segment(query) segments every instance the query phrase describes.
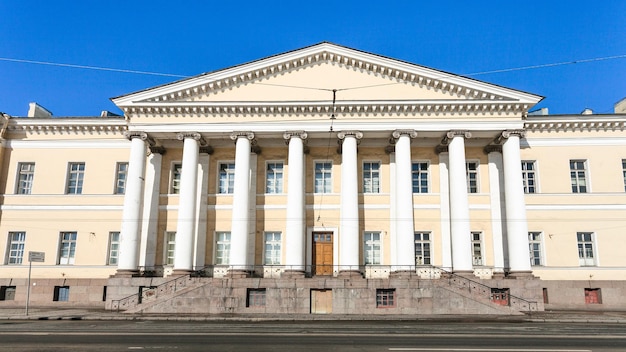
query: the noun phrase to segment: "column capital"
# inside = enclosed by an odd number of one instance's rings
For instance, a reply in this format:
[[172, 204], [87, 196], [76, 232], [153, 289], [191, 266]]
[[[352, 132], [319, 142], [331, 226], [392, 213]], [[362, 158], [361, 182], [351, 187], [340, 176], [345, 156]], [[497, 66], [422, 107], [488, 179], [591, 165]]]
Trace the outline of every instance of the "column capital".
[[413, 139], [417, 137], [418, 135], [417, 131], [416, 131], [412, 129], [397, 129], [399, 130], [394, 130], [392, 133], [392, 137], [395, 139], [399, 139], [402, 135], [406, 135], [410, 137], [409, 138]]
[[337, 133], [337, 137], [341, 140], [345, 139], [346, 136], [353, 136], [358, 140], [362, 139], [363, 135], [364, 134], [360, 131], [341, 131]]
[[142, 140], [147, 142], [151, 146], [155, 146], [156, 144], [153, 138], [149, 136], [146, 132], [138, 131], [126, 131], [125, 130], [124, 135], [128, 140], [131, 140], [135, 138], [138, 138]]
[[191, 138], [195, 140], [200, 142], [201, 145], [206, 145], [206, 141], [205, 140], [200, 133], [196, 132], [179, 132], [177, 135], [177, 139], [181, 141], [182, 141], [187, 138]]
[[468, 139], [471, 138], [471, 134], [469, 131], [465, 130], [452, 130], [447, 132], [445, 137], [443, 138], [449, 140], [455, 137], [460, 136], [461, 136]]
[[494, 152], [501, 153], [502, 153], [502, 146], [500, 145], [490, 144], [486, 146], [485, 146], [483, 150], [485, 154], [489, 154]]
[[254, 140], [255, 136], [253, 132], [245, 131], [233, 131], [230, 136], [231, 140], [236, 141], [238, 138], [243, 137], [244, 137], [251, 141]]
[[287, 131], [283, 133], [283, 137], [286, 141], [287, 142], [293, 137], [298, 137], [303, 140], [306, 140], [308, 137], [308, 133], [305, 131]]
[[526, 134], [526, 131], [522, 129], [516, 129], [512, 130], [506, 130], [501, 133], [501, 137], [507, 139], [512, 136], [517, 136], [520, 138], [525, 138]]
[[154, 145], [155, 146], [150, 146], [149, 149], [152, 154], [159, 154], [163, 155], [166, 153], [166, 149], [162, 146], [158, 146]]

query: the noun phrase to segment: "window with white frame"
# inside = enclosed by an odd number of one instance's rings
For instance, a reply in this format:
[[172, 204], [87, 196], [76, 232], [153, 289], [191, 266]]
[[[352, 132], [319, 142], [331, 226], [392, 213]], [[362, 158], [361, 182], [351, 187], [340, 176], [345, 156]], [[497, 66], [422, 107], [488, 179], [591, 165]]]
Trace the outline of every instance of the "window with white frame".
[[264, 265], [277, 265], [281, 264], [281, 232], [265, 232], [264, 237], [264, 242], [265, 246], [264, 253]]
[[170, 194], [179, 194], [180, 192], [180, 186], [182, 170], [182, 163], [176, 163], [172, 164], [171, 178], [170, 189]]
[[25, 232], [19, 231], [14, 232], [9, 232], [8, 237], [8, 247], [6, 259], [6, 264], [11, 265], [18, 265], [23, 263], [24, 250], [25, 244]]
[[380, 193], [380, 162], [363, 162], [363, 193]]
[[472, 246], [472, 257], [474, 266], [480, 266], [484, 265], [483, 256], [483, 247], [482, 243], [483, 237], [482, 232], [471, 232]]
[[268, 162], [266, 169], [266, 193], [271, 194], [276, 194], [283, 193], [283, 162]]
[[332, 162], [328, 161], [324, 161], [322, 162], [315, 162], [314, 169], [315, 167], [314, 184], [314, 193], [332, 193]]
[[579, 262], [580, 266], [594, 266], [596, 265], [594, 253], [594, 234], [591, 232], [577, 232], [577, 242], [578, 248]]
[[68, 172], [67, 183], [66, 194], [82, 194], [83, 183], [85, 168], [85, 163], [81, 162], [70, 162], [68, 165]]
[[537, 189], [536, 188], [536, 161], [523, 160], [521, 163], [522, 171], [522, 176], [524, 192], [527, 194], [536, 193]]
[[572, 192], [575, 193], [587, 193], [588, 189], [587, 182], [587, 160], [570, 160], [570, 173]]
[[34, 177], [35, 163], [29, 162], [24, 162], [22, 163], [18, 163], [18, 176], [16, 192], [18, 194], [31, 194], [32, 190], [32, 186]]
[[531, 265], [534, 266], [539, 266], [543, 265], [542, 254], [542, 237], [543, 237], [541, 232], [528, 232], [529, 246], [529, 250]]
[[223, 162], [218, 164], [219, 175], [218, 176], [218, 194], [232, 194], [234, 190], [235, 166], [235, 164], [230, 162]]
[[107, 265], [117, 265], [118, 263], [119, 254], [120, 232], [117, 231], [109, 233], [109, 243], [108, 250]]
[[230, 262], [230, 250], [231, 232], [216, 232], [215, 236], [216, 240], [215, 259], [215, 265], [228, 265]]
[[364, 234], [364, 265], [381, 265], [381, 239], [380, 232], [376, 231], [366, 231]]
[[429, 186], [428, 183], [428, 162], [412, 162], [412, 189], [413, 193], [428, 193]]
[[59, 256], [58, 264], [63, 265], [69, 265], [74, 264], [75, 254], [76, 250], [77, 232], [60, 232], [60, 239]]
[[468, 193], [479, 193], [478, 182], [478, 173], [479, 161], [467, 161], [466, 164], [467, 189]]
[[127, 181], [128, 165], [130, 165], [126, 162], [118, 162], [116, 166], [115, 192], [115, 194], [125, 194], [126, 185]]
[[622, 159], [622, 166], [623, 172], [624, 186], [625, 192], [626, 190], [626, 159]]
[[415, 266], [426, 265], [431, 265], [431, 232], [415, 232], [414, 236], [415, 250]]
[[165, 233], [165, 248], [164, 246], [165, 251], [164, 256], [165, 254], [165, 265], [174, 265], [175, 254], [176, 238], [176, 232], [174, 231], [169, 231]]

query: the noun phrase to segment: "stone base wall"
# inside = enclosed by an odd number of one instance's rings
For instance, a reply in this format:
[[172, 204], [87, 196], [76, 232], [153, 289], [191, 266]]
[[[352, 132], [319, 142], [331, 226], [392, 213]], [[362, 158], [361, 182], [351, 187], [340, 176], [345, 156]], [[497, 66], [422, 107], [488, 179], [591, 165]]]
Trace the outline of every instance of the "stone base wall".
[[[546, 299], [545, 310], [619, 310], [626, 311], [626, 281], [599, 281], [590, 280], [586, 281], [556, 280], [540, 280]], [[586, 289], [598, 290], [600, 301], [597, 303], [587, 303], [585, 296]]]
[[[104, 308], [106, 297], [108, 293], [108, 279], [38, 279], [31, 279], [31, 285], [29, 301], [29, 307], [65, 307]], [[0, 279], [0, 288], [4, 288], [5, 297], [0, 297], [0, 307], [22, 307], [26, 305], [28, 293], [28, 279]], [[55, 301], [55, 287], [69, 287], [67, 294], [67, 301]], [[7, 291], [7, 288], [15, 287], [14, 292]]]

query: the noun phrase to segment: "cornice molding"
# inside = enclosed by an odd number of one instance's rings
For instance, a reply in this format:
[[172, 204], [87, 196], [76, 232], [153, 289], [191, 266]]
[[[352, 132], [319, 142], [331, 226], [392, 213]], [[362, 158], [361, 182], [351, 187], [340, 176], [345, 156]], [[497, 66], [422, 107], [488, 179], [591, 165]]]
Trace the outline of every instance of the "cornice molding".
[[541, 121], [525, 122], [524, 127], [527, 130], [533, 132], [557, 132], [580, 131], [622, 131], [626, 129], [626, 119], [615, 120], [613, 119], [596, 119], [587, 121], [573, 120], [550, 121], [548, 120]]
[[79, 121], [75, 121], [71, 119], [59, 119], [55, 121], [48, 120], [44, 121], [40, 120], [13, 122], [17, 120], [9, 120], [6, 130], [7, 133], [16, 132], [21, 132], [43, 134], [83, 133], [96, 134], [122, 134], [129, 129], [125, 120], [115, 123], [106, 122], [102, 123]]

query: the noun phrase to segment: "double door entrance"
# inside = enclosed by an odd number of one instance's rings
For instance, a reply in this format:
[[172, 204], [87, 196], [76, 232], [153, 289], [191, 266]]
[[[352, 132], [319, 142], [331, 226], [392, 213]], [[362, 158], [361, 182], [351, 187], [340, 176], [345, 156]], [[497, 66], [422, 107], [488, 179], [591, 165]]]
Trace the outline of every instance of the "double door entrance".
[[318, 231], [312, 233], [312, 275], [333, 275], [333, 232], [323, 231], [325, 232], [316, 232]]

